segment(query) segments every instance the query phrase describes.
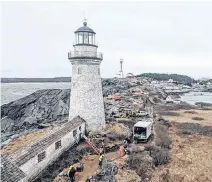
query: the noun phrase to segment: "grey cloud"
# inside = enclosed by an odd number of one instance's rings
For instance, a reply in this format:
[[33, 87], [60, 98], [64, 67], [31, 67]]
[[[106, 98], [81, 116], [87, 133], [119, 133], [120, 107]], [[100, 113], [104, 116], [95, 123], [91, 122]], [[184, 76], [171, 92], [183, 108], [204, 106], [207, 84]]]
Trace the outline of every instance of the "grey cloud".
[[212, 37], [212, 24], [210, 23], [212, 15], [212, 2], [159, 2], [155, 3], [137, 2], [51, 2], [12, 2], [3, 4], [1, 37], [2, 41], [2, 64], [1, 68], [2, 76], [7, 77], [36, 77], [71, 76], [71, 65], [67, 58], [67, 52], [72, 49], [72, 45], [74, 41], [74, 31], [82, 25], [83, 16], [85, 11], [88, 21], [88, 25], [96, 31], [99, 45], [99, 51], [104, 52], [104, 59], [101, 66], [101, 72], [103, 77], [107, 77], [114, 76], [119, 70], [119, 58], [124, 57], [124, 71], [137, 73], [146, 72], [177, 72], [189, 75], [194, 77], [207, 76], [212, 76]]

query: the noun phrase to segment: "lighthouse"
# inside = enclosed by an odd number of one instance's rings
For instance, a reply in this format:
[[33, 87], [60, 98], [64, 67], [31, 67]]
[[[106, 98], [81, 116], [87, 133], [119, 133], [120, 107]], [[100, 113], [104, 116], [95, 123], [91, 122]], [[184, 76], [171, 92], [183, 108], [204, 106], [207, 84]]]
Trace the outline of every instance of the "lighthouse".
[[71, 86], [70, 103], [69, 118], [70, 120], [77, 116], [79, 116], [86, 121], [86, 132], [100, 131], [104, 128], [105, 124], [104, 102], [103, 101], [102, 87], [100, 71], [100, 65], [103, 58], [103, 54], [98, 52], [97, 51], [98, 46], [97, 46], [95, 38], [96, 33], [92, 29], [87, 26], [87, 22], [85, 20], [82, 27], [78, 28], [75, 32], [75, 42], [73, 46], [73, 51], [68, 52], [68, 58], [72, 65], [72, 73]]

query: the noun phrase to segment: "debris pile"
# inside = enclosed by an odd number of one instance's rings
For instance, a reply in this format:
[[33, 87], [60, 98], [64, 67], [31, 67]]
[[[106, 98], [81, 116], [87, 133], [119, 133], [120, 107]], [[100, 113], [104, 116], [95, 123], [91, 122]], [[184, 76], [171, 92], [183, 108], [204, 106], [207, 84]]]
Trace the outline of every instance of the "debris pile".
[[114, 163], [107, 160], [103, 160], [103, 162], [101, 170], [102, 178], [101, 180], [104, 182], [116, 182], [115, 174], [116, 175], [118, 171], [118, 170], [117, 166]]

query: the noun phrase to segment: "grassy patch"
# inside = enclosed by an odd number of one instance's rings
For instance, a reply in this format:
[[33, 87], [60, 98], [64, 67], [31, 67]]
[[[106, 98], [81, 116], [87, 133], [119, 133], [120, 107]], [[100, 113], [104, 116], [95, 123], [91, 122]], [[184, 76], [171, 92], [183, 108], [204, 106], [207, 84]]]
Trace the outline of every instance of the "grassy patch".
[[150, 152], [150, 156], [154, 159], [153, 160], [155, 166], [166, 164], [169, 162], [170, 156], [169, 150], [167, 148], [163, 148], [153, 145], [147, 145], [145, 149]]
[[156, 124], [155, 123], [155, 128], [156, 138], [155, 142], [157, 146], [159, 146], [163, 148], [170, 148], [170, 146], [172, 142], [169, 136], [167, 130], [168, 132], [168, 127], [166, 125]]
[[150, 172], [152, 169], [154, 165], [153, 166], [153, 162], [151, 158], [152, 157], [147, 157], [141, 153], [137, 154], [131, 154], [128, 159], [127, 162], [128, 167], [133, 170], [135, 170], [136, 173], [140, 176], [142, 180], [145, 180], [147, 178], [151, 179], [151, 174]]
[[204, 118], [198, 117], [192, 117], [193, 121], [194, 120], [200, 121], [205, 119]]
[[197, 123], [179, 123], [176, 125], [178, 129], [179, 129], [181, 134], [185, 134], [189, 135], [193, 134], [197, 134], [205, 136], [211, 136], [212, 138], [212, 126], [203, 126]]
[[199, 114], [195, 111], [190, 110], [192, 111], [187, 110], [189, 111], [184, 111], [184, 113], [191, 114]]
[[180, 116], [180, 114], [176, 112], [172, 111], [164, 111], [159, 113], [163, 116]]

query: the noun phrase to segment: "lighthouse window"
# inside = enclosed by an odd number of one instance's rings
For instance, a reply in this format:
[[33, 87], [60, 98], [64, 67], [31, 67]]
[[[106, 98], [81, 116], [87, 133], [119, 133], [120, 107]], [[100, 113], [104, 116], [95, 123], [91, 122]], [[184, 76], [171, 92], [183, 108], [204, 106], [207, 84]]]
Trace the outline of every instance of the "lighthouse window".
[[78, 68], [78, 74], [82, 74], [82, 68]]
[[84, 39], [83, 43], [88, 44], [89, 42], [89, 33], [85, 32], [84, 31], [84, 36], [83, 34]]
[[93, 34], [89, 34], [89, 44], [93, 44]]
[[78, 40], [81, 45], [83, 42], [83, 35], [79, 34]]
[[100, 76], [100, 69], [98, 69], [98, 73]]

